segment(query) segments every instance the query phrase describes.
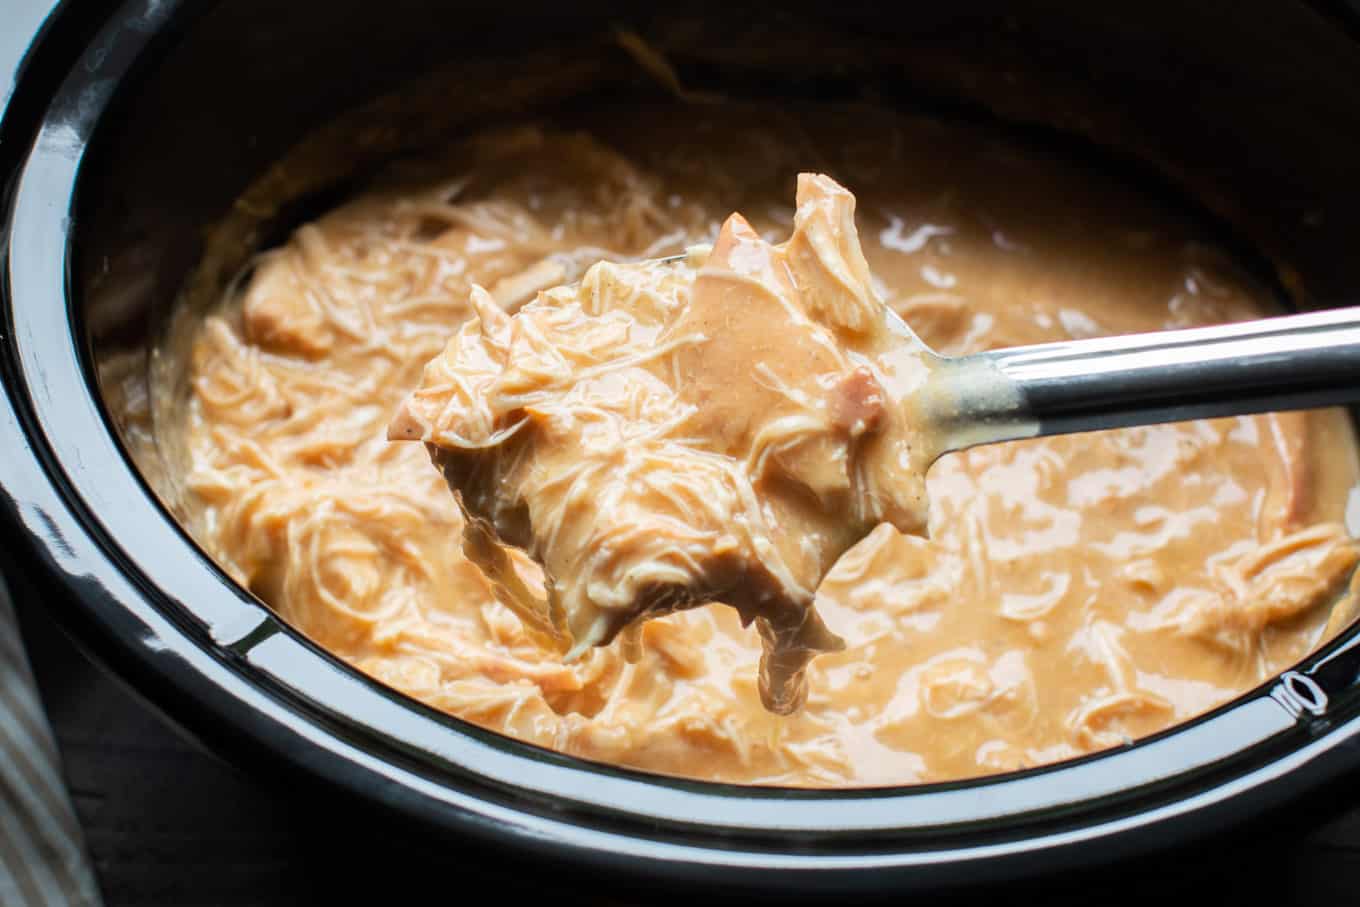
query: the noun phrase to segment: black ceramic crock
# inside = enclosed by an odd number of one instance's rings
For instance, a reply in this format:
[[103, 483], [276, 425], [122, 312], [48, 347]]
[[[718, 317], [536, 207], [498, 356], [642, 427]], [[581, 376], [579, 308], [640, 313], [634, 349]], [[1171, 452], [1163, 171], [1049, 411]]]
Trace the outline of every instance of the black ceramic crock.
[[[766, 100], [872, 98], [876, 103], [993, 120], [1124, 168], [1130, 176], [1197, 209], [1301, 307], [1335, 306], [1360, 300], [1360, 43], [1349, 6], [1300, 3], [955, 3], [893, 9], [854, 0], [814, 5], [686, 4], [683, 14], [608, 2], [565, 4], [135, 0], [111, 9], [52, 0], [8, 0], [0, 40], [0, 187], [4, 188], [0, 342], [0, 500], [6, 573], [110, 667], [194, 734], [235, 756], [308, 777], [434, 833], [571, 868], [598, 882], [645, 878], [674, 890], [717, 888], [775, 893], [900, 892], [1054, 872], [1193, 841], [1245, 823], [1276, 820], [1337, 802], [1360, 766], [1360, 639], [1354, 629], [1272, 682], [1193, 722], [1116, 751], [1027, 772], [952, 784], [834, 792], [744, 788], [675, 780], [593, 765], [502, 738], [403, 699], [319, 651], [226, 577], [187, 537], [136, 470], [106, 406], [100, 370], [114, 356], [154, 344], [169, 306], [203, 255], [206, 232], [277, 160], [328, 123], [361, 110], [331, 148], [352, 142], [355, 167], [404, 143], [526, 112], [568, 113], [573, 104], [658, 92], [610, 36], [626, 27], [665, 52], [691, 87]], [[281, 202], [239, 235], [243, 247], [266, 244], [345, 188], [340, 173], [320, 167], [313, 184], [280, 188]], [[448, 123], [363, 105], [425, 73], [443, 69]], [[561, 60], [560, 76], [521, 91], [504, 78], [527, 53]]]

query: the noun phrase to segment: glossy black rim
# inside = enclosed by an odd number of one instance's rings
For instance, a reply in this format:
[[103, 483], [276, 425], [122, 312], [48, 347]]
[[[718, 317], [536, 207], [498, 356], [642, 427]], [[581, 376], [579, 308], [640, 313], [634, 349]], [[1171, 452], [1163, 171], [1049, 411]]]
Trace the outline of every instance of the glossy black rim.
[[454, 831], [576, 862], [704, 882], [780, 888], [864, 884], [864, 869], [904, 886], [993, 878], [1031, 871], [1040, 863], [1080, 864], [1186, 839], [1281, 807], [1360, 763], [1360, 636], [1353, 630], [1274, 682], [1183, 726], [1117, 751], [1000, 778], [908, 788], [825, 792], [737, 787], [677, 780], [585, 763], [522, 744], [432, 711], [376, 684], [303, 639], [222, 575], [150, 494], [125, 455], [99, 403], [69, 281], [73, 218], [83, 155], [119, 84], [190, 4], [138, 1], [111, 18], [57, 91], [14, 178], [6, 259], [3, 364], [8, 394], [0, 421], [5, 516], [26, 536], [33, 570], [70, 591], [74, 617], [102, 653], [134, 674], [141, 690], [190, 725], [244, 735], [274, 756], [362, 797]]

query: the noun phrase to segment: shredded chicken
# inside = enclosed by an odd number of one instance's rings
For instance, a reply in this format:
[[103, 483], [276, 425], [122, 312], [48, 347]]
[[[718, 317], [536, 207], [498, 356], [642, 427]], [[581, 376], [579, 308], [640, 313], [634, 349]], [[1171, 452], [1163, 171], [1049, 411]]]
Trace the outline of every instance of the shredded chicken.
[[[1196, 224], [1095, 170], [1071, 167], [1004, 134], [866, 111], [711, 107], [698, 112], [609, 108], [564, 130], [526, 127], [481, 134], [372, 186], [259, 255], [182, 349], [192, 384], [188, 404], [154, 427], [161, 443], [183, 448], [188, 528], [222, 566], [314, 641], [392, 688], [486, 728], [573, 756], [674, 775], [746, 784], [857, 786], [946, 780], [1052, 762], [1141, 737], [1213, 708], [1286, 669], [1356, 616], [1355, 543], [1343, 525], [1357, 474], [1352, 426], [1341, 410], [1193, 422], [997, 445], [943, 457], [928, 473], [929, 530], [922, 536], [881, 497], [834, 506], [864, 524], [889, 516], [834, 564], [811, 602], [845, 647], [812, 660], [803, 708], [782, 717], [763, 708], [756, 680], [763, 641], [729, 608], [697, 608], [650, 620], [566, 663], [563, 625], [525, 619], [504, 603], [546, 593], [543, 572], [526, 556], [483, 535], [487, 553], [465, 557], [466, 521], [423, 445], [387, 441], [389, 421], [454, 334], [500, 320], [471, 287], [484, 286], [508, 317], [544, 286], [579, 279], [591, 263], [668, 256], [717, 239], [726, 214], [740, 209], [763, 241], [783, 243], [795, 228], [791, 200], [797, 171], [814, 167], [857, 189], [856, 223], [873, 293], [943, 353], [1251, 318], [1270, 312], [1270, 295], [1241, 274]], [[648, 405], [691, 406], [662, 368], [698, 348], [655, 344], [633, 370]], [[768, 447], [767, 476], [788, 468], [829, 496], [845, 493], [829, 458]], [[132, 362], [100, 376], [126, 423], [145, 426], [147, 405]], [[810, 416], [867, 430], [845, 448], [865, 455], [872, 431], [859, 376], [833, 406]], [[801, 385], [779, 360], [757, 378], [781, 413], [799, 415]], [[705, 513], [717, 497], [676, 504]], [[883, 489], [915, 507], [909, 487]], [[713, 332], [690, 324], [671, 339]], [[627, 281], [627, 266], [595, 274]]]

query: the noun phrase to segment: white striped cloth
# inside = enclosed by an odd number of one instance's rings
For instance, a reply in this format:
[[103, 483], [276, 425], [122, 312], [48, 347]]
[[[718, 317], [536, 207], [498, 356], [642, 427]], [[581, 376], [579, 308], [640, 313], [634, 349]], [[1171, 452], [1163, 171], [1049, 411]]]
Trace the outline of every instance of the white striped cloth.
[[99, 907], [101, 900], [83, 842], [83, 837], [61, 775], [59, 756], [37, 692], [7, 590], [0, 581], [0, 905], [7, 907]]

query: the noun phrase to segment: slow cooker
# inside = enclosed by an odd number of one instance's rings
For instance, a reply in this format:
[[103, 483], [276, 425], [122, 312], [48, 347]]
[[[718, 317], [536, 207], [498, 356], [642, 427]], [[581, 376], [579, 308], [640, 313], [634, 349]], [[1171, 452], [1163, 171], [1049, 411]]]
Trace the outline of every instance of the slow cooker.
[[[109, 417], [107, 370], [114, 361], [148, 366], [186, 280], [224, 280], [233, 263], [333, 201], [373, 166], [401, 151], [502, 118], [621, 98], [668, 97], [614, 38], [627, 30], [663, 53], [688, 87], [738, 98], [872, 99], [877, 104], [993, 121], [1108, 161], [1206, 217], [1299, 308], [1338, 306], [1360, 300], [1360, 15], [1348, 5], [1288, 0], [1247, 4], [948, 3], [891, 8], [855, 0], [826, 4], [689, 3], [679, 9], [597, 0], [571, 4], [222, 0], [138, 0], [104, 7], [53, 0], [8, 0], [0, 42], [0, 183], [3, 189], [0, 456], [5, 571], [103, 662], [197, 737], [243, 761], [300, 775], [434, 837], [539, 861], [602, 887], [645, 879], [674, 893], [701, 889], [774, 894], [899, 893], [1057, 872], [1182, 845], [1252, 823], [1281, 821], [1335, 804], [1360, 765], [1360, 629], [1354, 628], [1273, 681], [1190, 723], [1116, 750], [1043, 768], [957, 783], [834, 792], [747, 788], [665, 778], [583, 762], [504, 738], [407, 700], [316, 648], [230, 579], [190, 540], [129, 452], [125, 430]], [[288, 154], [309, 164], [286, 174], [272, 166]], [[530, 58], [552, 78], [523, 78]]]

